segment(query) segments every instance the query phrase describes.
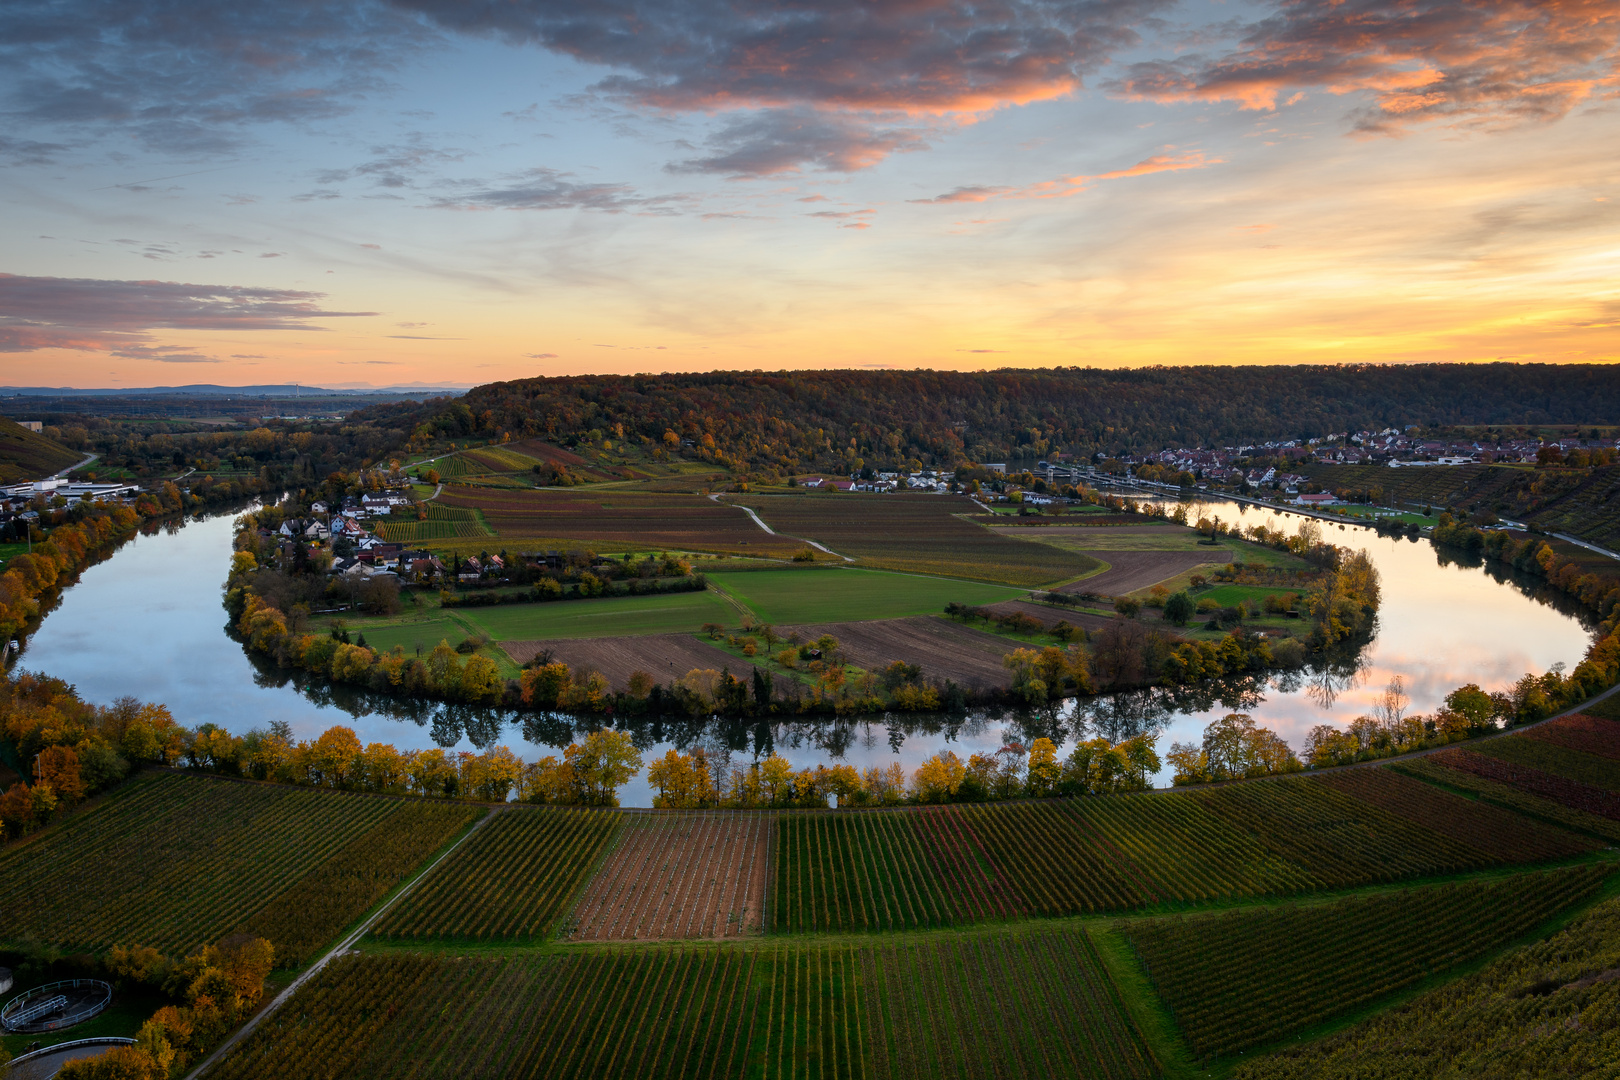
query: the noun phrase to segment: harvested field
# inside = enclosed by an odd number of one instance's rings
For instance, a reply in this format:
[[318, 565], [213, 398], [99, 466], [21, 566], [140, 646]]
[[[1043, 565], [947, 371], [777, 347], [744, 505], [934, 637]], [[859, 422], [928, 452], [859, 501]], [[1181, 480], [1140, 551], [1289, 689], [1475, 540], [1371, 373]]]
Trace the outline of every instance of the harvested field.
[[966, 517], [978, 511], [978, 505], [963, 496], [843, 493], [819, 495], [730, 497], [736, 502], [752, 507], [774, 530], [815, 540], [865, 566], [1031, 587], [1067, 580], [1095, 570], [1098, 564], [1092, 557], [982, 527]]
[[804, 548], [802, 540], [765, 533], [739, 508], [722, 504], [697, 495], [605, 492], [481, 490], [461, 487], [445, 489], [438, 501], [447, 506], [481, 510], [502, 541], [523, 546], [590, 546], [607, 551], [677, 550], [788, 556]]
[[1109, 564], [1109, 568], [1101, 573], [1074, 583], [1060, 587], [1058, 591], [1116, 596], [1147, 588], [1203, 565], [1221, 565], [1230, 555], [1223, 549], [1203, 548], [1195, 551], [1109, 551], [1101, 555]]
[[973, 690], [1005, 686], [1010, 679], [1002, 661], [1018, 644], [932, 615], [913, 618], [779, 627], [779, 634], [797, 633], [806, 641], [829, 633], [838, 640], [848, 661], [867, 670], [878, 670], [898, 659], [921, 667], [925, 677], [945, 677]]
[[[1171, 524], [1158, 526], [1087, 527], [1081, 526], [1002, 526], [994, 529], [998, 534], [1013, 536], [1070, 550], [1086, 552], [1125, 550], [1199, 550], [1200, 534], [1187, 528]], [[1231, 554], [1219, 546], [1204, 545], [1202, 549], [1210, 552], [1213, 560], [1225, 561]]]
[[733, 937], [761, 933], [773, 815], [724, 811], [628, 815], [614, 851], [588, 884], [572, 916], [570, 936], [576, 940], [684, 939]]
[[710, 645], [689, 633], [669, 633], [632, 637], [613, 637], [540, 641], [507, 641], [500, 644], [519, 665], [531, 660], [543, 649], [550, 650], [554, 660], [566, 663], [573, 669], [588, 668], [602, 673], [616, 690], [626, 689], [630, 675], [637, 670], [645, 671], [661, 683], [679, 677], [696, 668], [719, 670], [730, 665], [736, 674], [745, 662]]

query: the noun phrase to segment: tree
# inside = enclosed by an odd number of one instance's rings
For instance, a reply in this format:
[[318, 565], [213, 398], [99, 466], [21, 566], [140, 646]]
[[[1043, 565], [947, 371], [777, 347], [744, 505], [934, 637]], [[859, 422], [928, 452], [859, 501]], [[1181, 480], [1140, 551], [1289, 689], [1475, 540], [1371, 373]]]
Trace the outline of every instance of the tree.
[[48, 785], [63, 806], [73, 806], [86, 795], [77, 753], [69, 746], [50, 746], [40, 751], [35, 760], [35, 775], [37, 783]]
[[1195, 603], [1184, 589], [1173, 594], [1166, 599], [1163, 611], [1165, 619], [1179, 626], [1186, 626], [1195, 612]]
[[915, 772], [912, 779], [912, 790], [918, 801], [926, 803], [948, 802], [959, 790], [966, 774], [966, 766], [954, 752], [945, 750], [926, 760]]
[[565, 751], [565, 757], [577, 776], [580, 787], [582, 804], [598, 806], [618, 806], [617, 789], [640, 770], [643, 764], [641, 754], [635, 747], [629, 733], [604, 729], [587, 735], [582, 744], [570, 745]]
[[1056, 745], [1049, 739], [1040, 736], [1031, 743], [1027, 766], [1027, 785], [1030, 796], [1043, 797], [1054, 793], [1061, 775], [1061, 768], [1057, 760]]

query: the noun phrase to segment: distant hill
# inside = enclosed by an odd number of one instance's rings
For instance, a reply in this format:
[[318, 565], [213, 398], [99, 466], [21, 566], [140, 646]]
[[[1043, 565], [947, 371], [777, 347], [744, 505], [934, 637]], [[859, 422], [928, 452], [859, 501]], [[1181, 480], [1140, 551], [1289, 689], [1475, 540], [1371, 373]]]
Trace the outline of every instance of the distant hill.
[[75, 465], [84, 455], [23, 427], [11, 420], [0, 418], [0, 483], [15, 483], [25, 480], [39, 479]]
[[430, 394], [459, 394], [465, 389], [413, 386], [349, 389], [331, 389], [291, 384], [276, 384], [233, 386], [213, 384], [187, 384], [189, 385], [134, 388], [12, 387], [0, 387], [0, 397], [11, 396], [56, 398], [77, 397], [149, 397], [153, 396], [311, 398], [417, 395]]

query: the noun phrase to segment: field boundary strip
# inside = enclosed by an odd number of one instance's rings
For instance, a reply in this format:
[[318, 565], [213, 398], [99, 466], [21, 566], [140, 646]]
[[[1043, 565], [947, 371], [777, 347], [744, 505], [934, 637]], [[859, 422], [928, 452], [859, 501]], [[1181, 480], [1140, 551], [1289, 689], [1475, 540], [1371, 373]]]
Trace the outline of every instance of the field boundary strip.
[[185, 1076], [184, 1080], [198, 1080], [248, 1036], [267, 1018], [289, 1001], [303, 985], [327, 966], [331, 961], [348, 951], [389, 910], [412, 891], [464, 843], [503, 811], [492, 808], [443, 851], [424, 869], [382, 902], [353, 930], [300, 974], [267, 1005], [252, 1017]]

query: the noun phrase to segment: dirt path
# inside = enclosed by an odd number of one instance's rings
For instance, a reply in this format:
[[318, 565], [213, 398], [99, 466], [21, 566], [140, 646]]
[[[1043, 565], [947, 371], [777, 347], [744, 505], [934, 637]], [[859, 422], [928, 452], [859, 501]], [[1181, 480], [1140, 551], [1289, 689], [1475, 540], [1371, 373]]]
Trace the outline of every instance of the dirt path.
[[[760, 518], [758, 514], [751, 508], [739, 504], [726, 503], [722, 504], [734, 506], [745, 511], [762, 530], [771, 535], [782, 536], [788, 535], [778, 533]], [[798, 537], [787, 537], [792, 539], [799, 540], [816, 549], [842, 559], [846, 562], [855, 562], [852, 558], [840, 554], [818, 542]], [[716, 503], [720, 503], [720, 493], [711, 493], [708, 497]]]

